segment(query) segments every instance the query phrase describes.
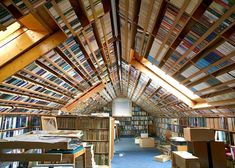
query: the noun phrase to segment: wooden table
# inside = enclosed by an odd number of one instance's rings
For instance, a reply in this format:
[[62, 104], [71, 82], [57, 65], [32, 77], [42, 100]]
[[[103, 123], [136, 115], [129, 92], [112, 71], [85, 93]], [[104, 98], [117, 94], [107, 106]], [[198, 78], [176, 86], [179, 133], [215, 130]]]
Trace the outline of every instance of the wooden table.
[[86, 151], [84, 147], [83, 149], [73, 154], [63, 154], [62, 159], [62, 161], [69, 161], [71, 163], [75, 165], [76, 161], [76, 157], [77, 158], [81, 156], [83, 156], [83, 167], [85, 168], [86, 166], [86, 158], [85, 151]]
[[42, 150], [58, 149], [71, 150], [69, 143], [70, 142], [72, 138], [79, 138], [81, 137], [80, 132], [76, 131], [69, 131], [71, 130], [65, 131], [63, 130], [61, 134], [57, 130], [53, 135], [53, 132], [48, 132], [42, 131], [24, 134], [17, 136], [9, 138], [4, 139], [0, 141], [0, 161], [39, 161], [46, 162], [44, 161], [57, 162], [68, 161], [72, 163], [73, 164], [75, 164], [75, 159], [78, 157], [83, 155], [83, 164], [85, 168], [85, 149], [80, 150], [77, 152], [73, 154], [53, 153], [5, 153], [3, 152], [7, 149], [44, 149]]

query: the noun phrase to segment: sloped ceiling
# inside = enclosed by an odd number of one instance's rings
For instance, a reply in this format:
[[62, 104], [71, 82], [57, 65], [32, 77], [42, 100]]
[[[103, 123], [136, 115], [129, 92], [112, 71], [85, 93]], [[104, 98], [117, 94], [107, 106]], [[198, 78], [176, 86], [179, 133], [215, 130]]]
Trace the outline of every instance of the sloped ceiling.
[[[232, 115], [235, 111], [235, 85], [234, 26], [235, 6], [233, 1], [226, 2], [222, 1], [203, 1], [199, 0], [191, 1], [172, 0], [168, 1], [162, 0], [118, 0], [96, 0], [86, 0], [82, 1], [74, 0], [35, 0], [31, 1], [25, 0], [4, 0], [1, 4], [1, 11], [9, 18], [4, 20], [4, 16], [0, 16], [0, 22], [2, 30], [15, 21], [19, 21], [22, 26], [22, 31], [27, 32], [31, 31], [35, 33], [45, 34], [37, 42], [22, 42], [29, 44], [23, 49], [17, 46], [20, 52], [16, 54], [8, 52], [12, 59], [0, 64], [0, 111], [4, 113], [13, 112], [47, 113], [62, 110], [74, 113], [89, 113], [110, 102], [117, 97], [123, 96], [127, 97], [147, 111], [159, 116], [214, 115]], [[146, 59], [155, 66], [174, 78], [180, 83], [202, 98], [199, 100], [191, 100], [195, 103], [208, 103], [209, 105], [193, 109], [155, 80], [130, 63], [133, 59], [141, 63], [141, 59]], [[27, 23], [29, 15], [45, 30], [39, 30], [34, 26]], [[12, 41], [2, 44], [0, 51], [4, 51], [7, 45], [14, 44], [15, 37]], [[94, 90], [101, 84], [105, 84], [102, 89]], [[71, 109], [66, 108], [73, 104]], [[81, 99], [85, 95], [86, 99]]]

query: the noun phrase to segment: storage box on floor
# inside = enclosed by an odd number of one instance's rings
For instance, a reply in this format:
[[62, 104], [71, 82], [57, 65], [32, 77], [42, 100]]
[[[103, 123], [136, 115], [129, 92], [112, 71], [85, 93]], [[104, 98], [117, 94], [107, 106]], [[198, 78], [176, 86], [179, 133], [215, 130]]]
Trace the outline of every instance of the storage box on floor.
[[188, 142], [188, 151], [199, 158], [200, 166], [202, 168], [226, 168], [225, 146], [223, 142], [215, 142], [214, 139], [214, 130], [207, 129], [203, 128], [184, 128], [184, 134], [185, 138]]
[[155, 147], [155, 142], [154, 138], [150, 137], [146, 138], [140, 138], [139, 142], [140, 146], [140, 147], [144, 148], [145, 147]]
[[194, 156], [190, 153], [185, 151], [173, 151], [172, 154], [172, 168], [200, 168], [200, 164], [199, 159], [198, 157]]
[[140, 138], [141, 137], [136, 137], [135, 140], [135, 144], [139, 144]]
[[160, 162], [165, 162], [169, 160], [170, 160], [170, 155], [157, 155], [159, 156], [154, 156], [154, 160]]

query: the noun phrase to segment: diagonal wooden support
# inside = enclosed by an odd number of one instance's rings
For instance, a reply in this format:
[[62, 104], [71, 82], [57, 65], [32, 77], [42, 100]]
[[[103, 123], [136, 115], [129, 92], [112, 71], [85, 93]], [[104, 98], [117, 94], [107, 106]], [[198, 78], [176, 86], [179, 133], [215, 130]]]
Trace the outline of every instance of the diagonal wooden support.
[[95, 94], [99, 92], [105, 88], [105, 84], [101, 83], [98, 83], [98, 84], [92, 87], [88, 90], [86, 91], [80, 96], [71, 102], [64, 106], [61, 110], [66, 111], [70, 111], [77, 106], [78, 102], [82, 102], [93, 96]]
[[0, 83], [20, 70], [34, 61], [38, 59], [38, 58], [54, 48], [64, 41], [66, 38], [66, 37], [62, 31], [58, 31], [47, 38], [38, 44], [28, 51], [27, 51], [20, 55], [16, 58], [5, 64], [0, 68]]

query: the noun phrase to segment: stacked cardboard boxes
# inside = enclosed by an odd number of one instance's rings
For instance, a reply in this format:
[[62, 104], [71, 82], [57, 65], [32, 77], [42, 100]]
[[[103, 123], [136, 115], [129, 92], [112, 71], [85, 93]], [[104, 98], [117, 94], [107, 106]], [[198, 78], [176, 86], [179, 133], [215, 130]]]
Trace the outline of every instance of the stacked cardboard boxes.
[[225, 146], [223, 142], [215, 142], [214, 139], [214, 130], [203, 128], [184, 128], [184, 137], [188, 142], [188, 151], [199, 158], [200, 166], [202, 168], [226, 168], [226, 163]]

